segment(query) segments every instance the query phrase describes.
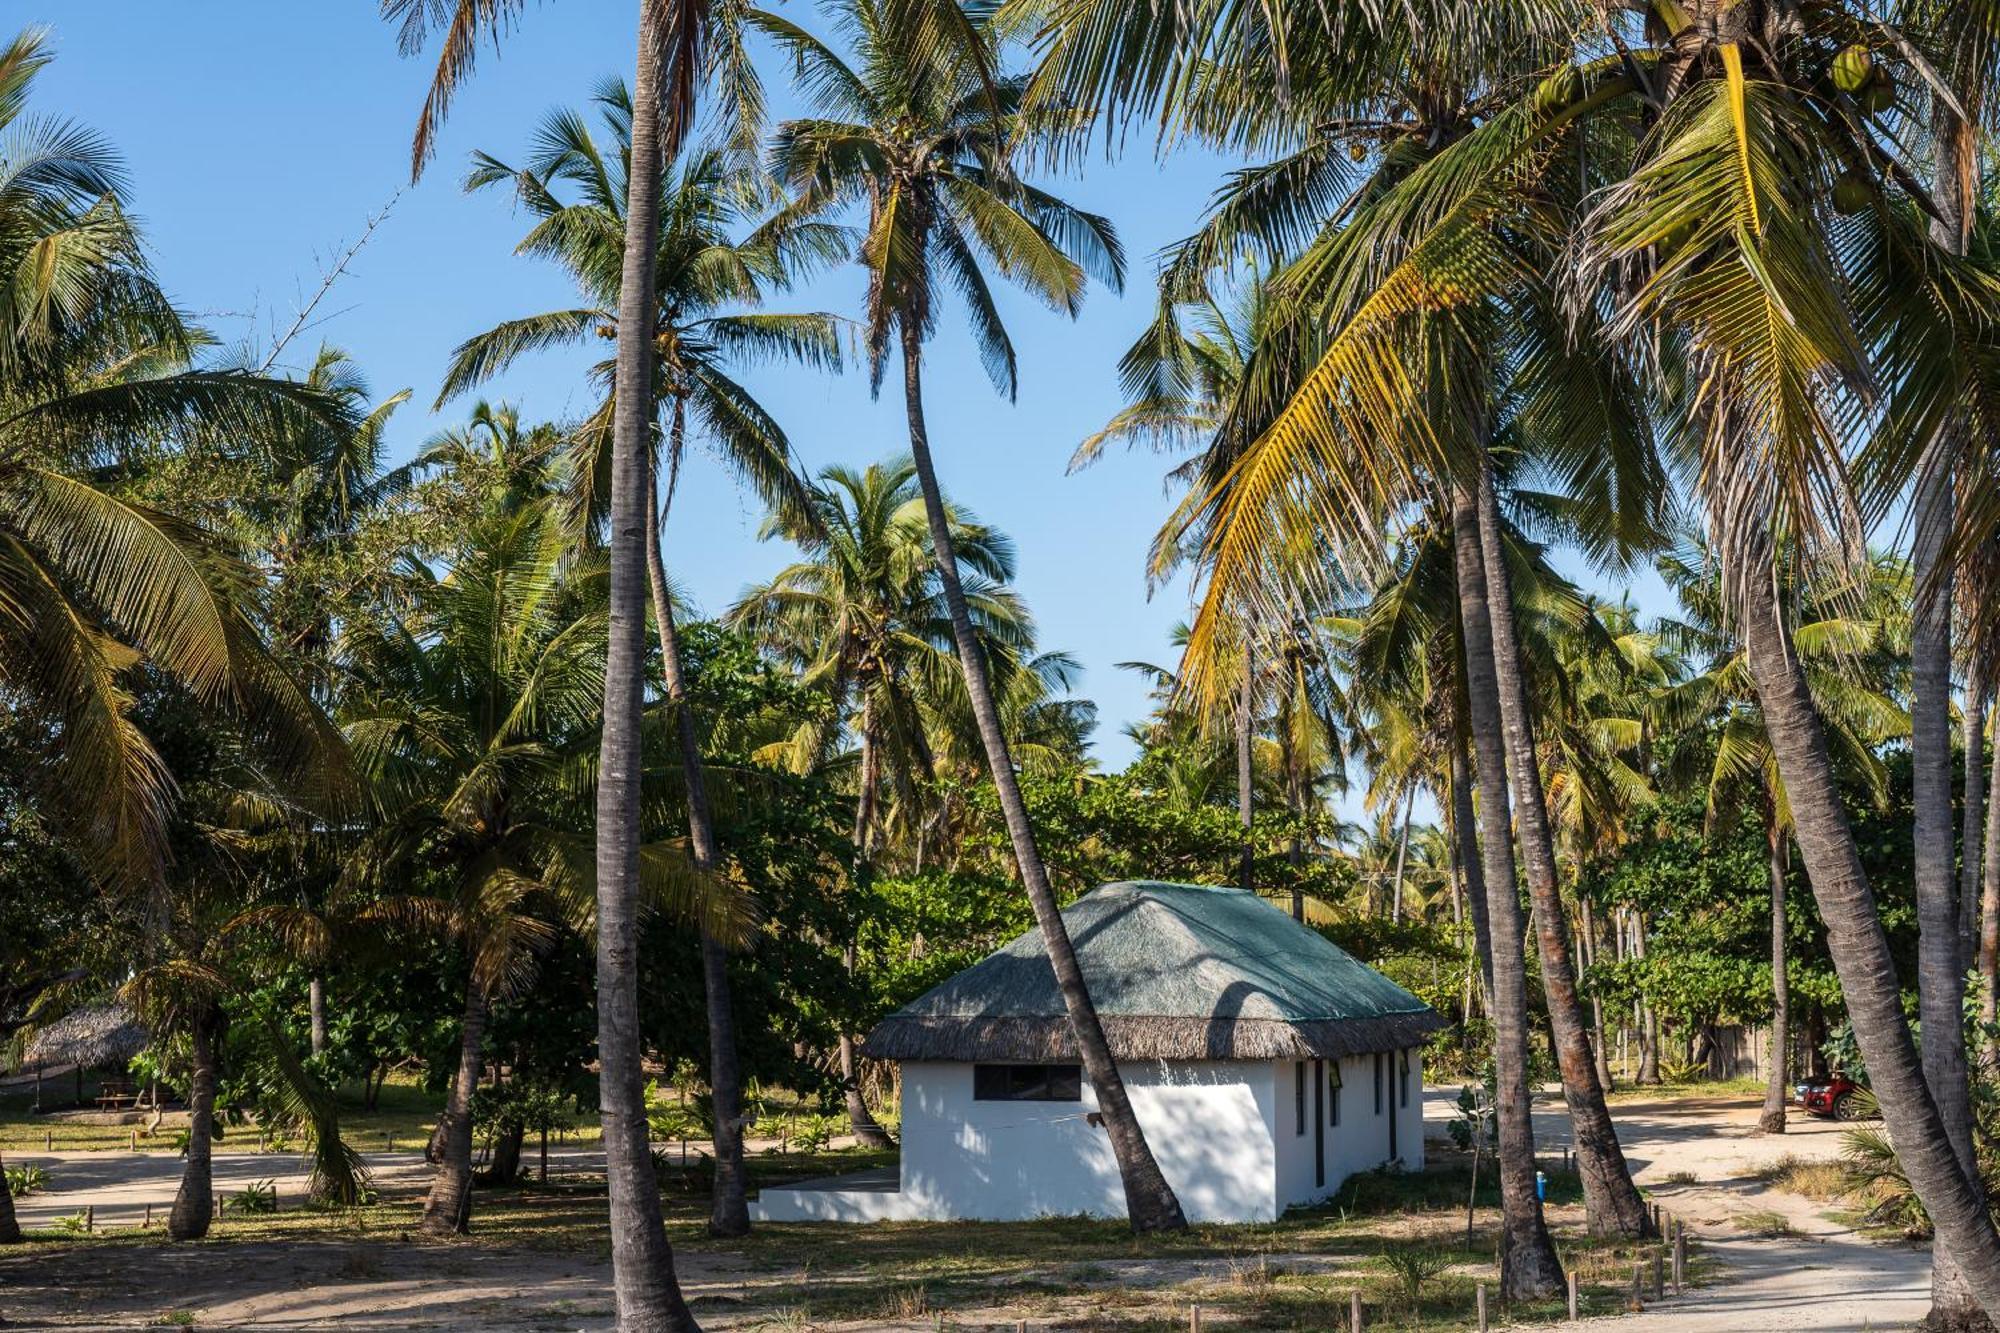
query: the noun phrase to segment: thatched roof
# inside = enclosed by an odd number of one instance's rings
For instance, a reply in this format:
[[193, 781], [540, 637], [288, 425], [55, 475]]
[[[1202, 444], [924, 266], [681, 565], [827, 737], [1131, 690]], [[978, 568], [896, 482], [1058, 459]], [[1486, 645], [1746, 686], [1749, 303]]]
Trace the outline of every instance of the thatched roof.
[[[1237, 1060], [1329, 1058], [1416, 1046], [1445, 1023], [1417, 998], [1267, 902], [1240, 888], [1123, 881], [1099, 887], [1062, 912], [1114, 1055], [1120, 1059]], [[887, 1017], [867, 1037], [864, 1050], [875, 1058], [915, 1061], [1075, 1061], [1076, 1047], [1039, 929], [1034, 929]]]
[[86, 1068], [123, 1067], [149, 1044], [151, 1037], [128, 1008], [118, 1003], [83, 1006], [40, 1028], [28, 1044], [23, 1056], [25, 1065], [76, 1065]]

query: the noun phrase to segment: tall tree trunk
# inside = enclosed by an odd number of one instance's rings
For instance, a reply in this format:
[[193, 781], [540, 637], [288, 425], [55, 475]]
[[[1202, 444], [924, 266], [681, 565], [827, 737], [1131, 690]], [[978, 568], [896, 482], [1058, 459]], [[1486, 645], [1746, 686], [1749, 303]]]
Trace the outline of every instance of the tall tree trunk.
[[461, 1031], [459, 1062], [439, 1121], [440, 1153], [422, 1215], [422, 1229], [433, 1234], [453, 1234], [468, 1231], [471, 1207], [473, 1135], [472, 1106], [483, 1065], [483, 1044], [489, 1004], [476, 983], [468, 981]]
[[[879, 782], [879, 754], [874, 694], [864, 688], [860, 727], [861, 756], [853, 840], [859, 864], [865, 867], [871, 863], [875, 844], [877, 793]], [[857, 1077], [854, 1037], [842, 1029], [838, 1036], [838, 1060], [850, 1130], [862, 1145], [878, 1149], [893, 1146], [893, 1141], [871, 1114]], [[851, 938], [841, 952], [844, 970], [851, 979], [856, 972], [856, 948]]]
[[1789, 1040], [1789, 995], [1787, 967], [1786, 841], [1777, 817], [1774, 800], [1767, 791], [1763, 801], [1770, 897], [1773, 1007], [1769, 1041], [1771, 1070], [1759, 1126], [1762, 1133], [1785, 1133], [1790, 1089], [1788, 1062]]
[[1985, 738], [1991, 659], [1986, 652], [1976, 649], [1970, 655], [1964, 698], [1962, 737], [1964, 756], [1961, 838], [1961, 859], [1958, 890], [1962, 974], [1975, 968], [1980, 941], [1981, 919], [1981, 889], [1987, 800]]
[[327, 1023], [324, 978], [315, 974], [309, 982], [310, 1051], [316, 1055], [322, 1053], [327, 1045]]
[[1494, 487], [1490, 456], [1482, 451], [1479, 481], [1479, 538], [1485, 578], [1508, 781], [1514, 796], [1515, 827], [1529, 889], [1544, 992], [1571, 1125], [1591, 1234], [1639, 1238], [1651, 1232], [1650, 1210], [1634, 1185], [1606, 1104], [1575, 979], [1568, 925], [1561, 897], [1511, 591], [1502, 542], [1503, 529]]
[[1244, 629], [1243, 663], [1236, 722], [1237, 804], [1242, 837], [1239, 862], [1239, 884], [1245, 889], [1252, 889], [1254, 853], [1252, 834], [1253, 810], [1253, 783], [1254, 669], [1253, 650], [1250, 640], [1251, 626], [1246, 622]]
[[[1593, 993], [1591, 1003], [1592, 1046], [1598, 1078], [1602, 1087], [1609, 1093], [1615, 1086], [1609, 1058], [1602, 997]], [[1579, 924], [1585, 970], [1595, 967], [1599, 942], [1595, 912], [1588, 897], [1579, 895]]]
[[1466, 908], [1472, 924], [1478, 977], [1483, 1002], [1490, 1007], [1493, 984], [1493, 941], [1488, 913], [1487, 892], [1475, 814], [1471, 773], [1462, 742], [1454, 735], [1449, 762], [1454, 846], [1465, 884]]
[[642, 761], [640, 727], [643, 706], [648, 535], [653, 532], [650, 437], [654, 411], [655, 266], [663, 153], [660, 132], [662, 42], [657, 0], [640, 0], [625, 227], [615, 359], [610, 516], [609, 630], [597, 808], [597, 1000], [602, 1130], [607, 1176], [615, 1306], [620, 1333], [682, 1333], [699, 1328], [682, 1298], [664, 1225], [645, 1112], [638, 993], [638, 920]]
[[1950, 1141], [1903, 1014], [1896, 969], [1846, 814], [1823, 730], [1796, 650], [1782, 621], [1772, 584], [1774, 561], [1763, 513], [1745, 513], [1728, 489], [1710, 503], [1715, 523], [1730, 539], [1721, 542], [1726, 585], [1736, 605], [1748, 662], [1793, 817], [1794, 834], [1820, 913], [1851, 1023], [1899, 1161], [1943, 1240], [1983, 1307], [2000, 1309], [2000, 1236]]
[[198, 1017], [191, 1032], [192, 1066], [188, 1098], [189, 1125], [185, 1168], [168, 1218], [167, 1233], [172, 1240], [200, 1240], [209, 1230], [213, 1216], [212, 1152], [215, 1098], [218, 1078], [218, 1059], [216, 1049], [216, 1017], [212, 1011]]
[[1415, 788], [1413, 784], [1406, 794], [1405, 810], [1402, 818], [1391, 898], [1391, 923], [1400, 924], [1403, 916], [1403, 893], [1410, 836]]
[[1547, 1229], [1537, 1190], [1528, 1065], [1528, 1022], [1523, 925], [1509, 825], [1507, 774], [1486, 582], [1479, 542], [1478, 503], [1471, 485], [1454, 488], [1453, 519], [1457, 588], [1466, 666], [1468, 708], [1479, 792], [1479, 840], [1492, 942], [1490, 1003], [1497, 1082], [1496, 1110], [1502, 1221], [1499, 1282], [1504, 1299], [1540, 1299], [1562, 1288], [1564, 1275]]
[[1988, 777], [1989, 799], [1987, 803], [1984, 843], [1985, 851], [1981, 875], [1979, 952], [1978, 965], [1981, 981], [1980, 1015], [1984, 1032], [1984, 1065], [1990, 1071], [2000, 1068], [2000, 1039], [1995, 1036], [1996, 1022], [2000, 1022], [2000, 737], [1993, 746]]
[[[704, 928], [699, 942], [710, 1050], [710, 1085], [713, 1110], [712, 1159], [714, 1170], [709, 1231], [717, 1237], [735, 1237], [748, 1233], [747, 1176], [743, 1152], [742, 1077], [725, 948]], [[714, 872], [721, 862], [694, 707], [688, 695], [682, 653], [661, 551], [658, 523], [649, 516], [645, 536], [645, 553], [656, 626], [660, 637], [665, 688], [673, 709], [687, 806], [692, 860], [704, 871]], [[685, 433], [685, 401], [674, 399], [670, 440], [673, 453], [679, 452]], [[648, 510], [653, 508], [656, 482], [647, 483]]]
[[[1951, 737], [1952, 575], [1946, 553], [1954, 517], [1949, 438], [1940, 432], [1925, 449], [1919, 466], [1914, 526], [1911, 734], [1913, 799], [1914, 885], [1919, 931], [1917, 972], [1923, 1072], [1947, 1136], [1970, 1186], [1976, 1190], [1979, 1182], [1972, 1137], [1972, 1112], [1963, 1033], [1965, 954], [1956, 890]], [[1932, 1307], [1926, 1325], [1937, 1330], [1980, 1326], [1978, 1305], [1948, 1242], [1941, 1234], [1933, 1247]]]
[[19, 1242], [24, 1238], [16, 1215], [11, 1188], [5, 1183], [4, 1162], [0, 1162], [0, 1244], [11, 1244]]
[[[1634, 1082], [1644, 1086], [1659, 1086], [1664, 1082], [1660, 1069], [1660, 1028], [1657, 1012], [1642, 992], [1635, 1017], [1640, 1054], [1639, 1065]], [[1627, 919], [1630, 936], [1630, 956], [1641, 962], [1648, 958], [1645, 915], [1635, 906], [1628, 910]]]
[[1185, 1228], [1182, 1207], [1159, 1167], [1139, 1125], [1101, 1025], [1038, 850], [993, 696], [983, 651], [975, 635], [958, 572], [947, 514], [933, 465], [925, 427], [921, 387], [921, 331], [905, 321], [900, 330], [910, 443], [966, 687], [1019, 871], [1049, 954], [1051, 965], [1068, 1014], [1084, 1069], [1092, 1084], [1121, 1175], [1131, 1226], [1138, 1232]]
[[[1947, 552], [1956, 515], [1953, 476], [1956, 455], [1963, 442], [1949, 424], [1929, 440], [1918, 465], [1914, 520], [1911, 739], [1915, 895], [1919, 925], [1918, 970], [1922, 1068], [1948, 1139], [1973, 1194], [1984, 1196], [1973, 1140], [1973, 1115], [1963, 1025], [1971, 904], [1955, 904], [1950, 731], [1953, 572]], [[1933, 119], [1938, 147], [1934, 200], [1938, 213], [1931, 226], [1932, 239], [1951, 254], [1965, 254], [1977, 171], [1976, 139], [1971, 128], [1940, 100], [1934, 100]], [[1924, 1324], [1931, 1329], [1991, 1329], [1948, 1238], [1940, 1230], [1933, 1248], [1932, 1307]]]

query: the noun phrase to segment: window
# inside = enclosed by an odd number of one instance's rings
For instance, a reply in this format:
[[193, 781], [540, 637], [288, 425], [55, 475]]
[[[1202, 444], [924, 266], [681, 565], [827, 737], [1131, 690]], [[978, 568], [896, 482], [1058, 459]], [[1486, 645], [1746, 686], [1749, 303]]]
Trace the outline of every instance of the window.
[[1079, 1065], [1019, 1065], [982, 1064], [974, 1066], [974, 1099], [985, 1101], [1079, 1101], [1081, 1096], [1081, 1071]]
[[1399, 1105], [1404, 1108], [1409, 1107], [1410, 1087], [1410, 1053], [1406, 1050], [1400, 1053], [1399, 1084]]
[[1328, 1074], [1327, 1079], [1329, 1116], [1328, 1121], [1329, 1125], [1338, 1127], [1340, 1115], [1340, 1097], [1342, 1082], [1339, 1059], [1328, 1061], [1327, 1068]]
[[1307, 1064], [1303, 1061], [1296, 1061], [1295, 1066], [1295, 1135], [1304, 1135], [1308, 1125], [1307, 1108]]
[[1383, 1114], [1384, 1078], [1384, 1055], [1378, 1051], [1373, 1057], [1373, 1079], [1374, 1111], [1377, 1116]]

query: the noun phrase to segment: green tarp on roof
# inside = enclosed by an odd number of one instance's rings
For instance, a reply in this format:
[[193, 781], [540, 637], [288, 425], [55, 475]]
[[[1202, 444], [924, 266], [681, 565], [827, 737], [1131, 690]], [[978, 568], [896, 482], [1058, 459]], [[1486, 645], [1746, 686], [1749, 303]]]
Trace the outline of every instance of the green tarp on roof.
[[[1288, 1059], [1337, 1056], [1417, 1046], [1444, 1022], [1416, 997], [1273, 906], [1240, 888], [1133, 881], [1103, 885], [1064, 909], [1063, 918], [1115, 1057], [1137, 1059]], [[948, 1061], [1075, 1059], [1075, 1045], [1038, 927], [884, 1019], [867, 1038], [865, 1049], [879, 1059]]]

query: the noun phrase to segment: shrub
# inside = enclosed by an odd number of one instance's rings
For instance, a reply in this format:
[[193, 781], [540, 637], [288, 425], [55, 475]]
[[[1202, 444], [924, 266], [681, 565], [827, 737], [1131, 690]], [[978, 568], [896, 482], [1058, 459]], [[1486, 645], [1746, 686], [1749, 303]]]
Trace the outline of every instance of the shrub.
[[246, 1214], [266, 1214], [277, 1212], [277, 1199], [274, 1181], [264, 1180], [252, 1184], [228, 1197], [229, 1206], [235, 1211]]
[[5, 1168], [5, 1178], [6, 1186], [12, 1196], [18, 1198], [33, 1192], [47, 1189], [49, 1181], [47, 1173], [42, 1167], [34, 1165], [21, 1165]]
[[1453, 1259], [1449, 1252], [1418, 1245], [1405, 1245], [1384, 1250], [1381, 1257], [1395, 1278], [1407, 1305], [1412, 1311], [1416, 1310], [1425, 1284], [1439, 1276], [1451, 1266]]

